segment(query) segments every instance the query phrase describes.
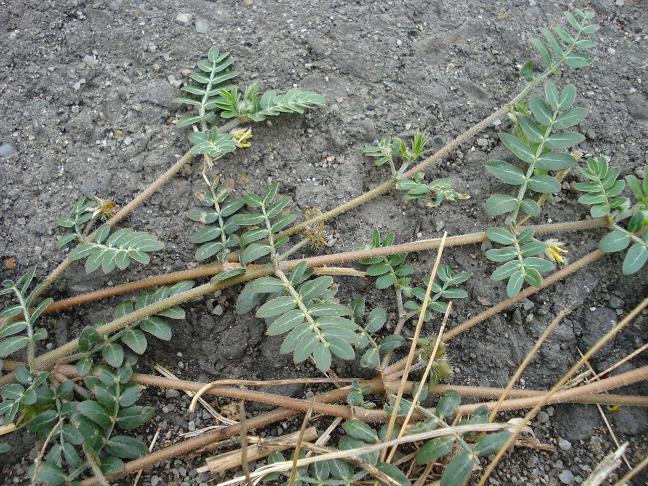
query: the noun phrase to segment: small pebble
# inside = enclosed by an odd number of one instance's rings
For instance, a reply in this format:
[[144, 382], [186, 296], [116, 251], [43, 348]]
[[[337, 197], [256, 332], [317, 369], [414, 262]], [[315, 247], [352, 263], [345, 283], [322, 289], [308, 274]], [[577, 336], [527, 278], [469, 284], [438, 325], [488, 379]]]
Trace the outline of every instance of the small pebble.
[[14, 154], [15, 153], [15, 149], [13, 145], [8, 143], [3, 143], [1, 144], [0, 145], [0, 157], [8, 157]]
[[206, 34], [209, 30], [209, 25], [207, 20], [203, 18], [197, 18], [195, 22], [195, 28], [198, 33]]
[[541, 411], [538, 415], [537, 417], [537, 421], [540, 423], [545, 423], [549, 421], [549, 416], [545, 411]]
[[565, 451], [566, 451], [570, 450], [572, 446], [570, 442], [568, 440], [561, 438], [560, 438], [558, 442], [559, 448]]
[[559, 474], [559, 478], [562, 483], [568, 485], [572, 484], [574, 481], [574, 476], [570, 470], [565, 470]]
[[174, 21], [178, 24], [186, 27], [191, 25], [192, 19], [192, 18], [191, 14], [185, 13], [179, 13]]
[[217, 316], [222, 316], [224, 312], [224, 311], [223, 307], [219, 304], [220, 305], [217, 305], [213, 308], [212, 313], [213, 314]]
[[174, 398], [178, 397], [180, 394], [178, 390], [172, 389], [167, 389], [165, 393], [165, 396], [167, 399]]
[[614, 295], [612, 295], [609, 300], [609, 307], [612, 309], [619, 309], [623, 308], [624, 302], [623, 300], [618, 297]]

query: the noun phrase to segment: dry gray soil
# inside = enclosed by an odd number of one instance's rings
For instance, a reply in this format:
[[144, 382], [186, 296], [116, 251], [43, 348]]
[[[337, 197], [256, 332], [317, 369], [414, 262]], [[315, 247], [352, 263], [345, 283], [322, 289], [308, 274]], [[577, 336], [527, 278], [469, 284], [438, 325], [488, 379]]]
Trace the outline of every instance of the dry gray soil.
[[[361, 155], [361, 146], [387, 134], [410, 135], [417, 127], [430, 133], [436, 149], [507, 101], [522, 86], [516, 66], [530, 56], [529, 39], [539, 27], [559, 22], [565, 2], [529, 0], [505, 2], [455, 1], [285, 1], [1, 0], [0, 11], [0, 275], [15, 276], [34, 264], [42, 278], [64, 258], [66, 252], [56, 249], [57, 221], [80, 195], [106, 197], [125, 204], [189, 149], [186, 133], [173, 127], [180, 109], [173, 101], [185, 71], [213, 46], [233, 52], [243, 84], [258, 81], [264, 89], [297, 86], [326, 94], [328, 105], [305, 116], [286, 116], [254, 128], [253, 147], [218, 161], [218, 173], [235, 180], [238, 190], [261, 190], [269, 180], [278, 180], [298, 213], [311, 206], [327, 209], [358, 195], [389, 176]], [[646, 274], [621, 277], [619, 256], [606, 258], [454, 340], [448, 352], [456, 372], [452, 383], [504, 386], [533, 342], [562, 307], [581, 303], [552, 336], [524, 375], [525, 387], [549, 387], [583, 352], [647, 294]], [[595, 0], [591, 4], [601, 25], [592, 68], [565, 73], [559, 84], [573, 82], [590, 114], [582, 126], [584, 152], [609, 155], [624, 175], [641, 174], [648, 159], [648, 5], [645, 1]], [[187, 306], [187, 320], [176, 325], [171, 343], [154, 342], [139, 367], [146, 372], [157, 362], [183, 377], [206, 381], [221, 378], [263, 379], [319, 375], [311, 366], [294, 367], [289, 356], [278, 356], [279, 339], [264, 336], [263, 321], [233, 313], [237, 288]], [[487, 196], [502, 187], [483, 170], [487, 159], [507, 157], [493, 126], [427, 172], [433, 177], [450, 177], [472, 199], [433, 210], [390, 194], [332, 222], [327, 231], [337, 240], [331, 252], [354, 248], [368, 241], [373, 227], [396, 232], [399, 241], [482, 230], [491, 222], [482, 209]], [[578, 484], [614, 446], [594, 406], [556, 406], [547, 410], [533, 426], [539, 439], [557, 447], [554, 453], [520, 448], [499, 466], [490, 484]], [[135, 212], [125, 224], [156, 234], [167, 246], [148, 267], [132, 267], [125, 274], [87, 276], [80, 264], [72, 267], [51, 294], [60, 298], [158, 273], [194, 267], [191, 234], [197, 226], [182, 215], [194, 204], [192, 193], [201, 189], [200, 167], [196, 161]], [[448, 250], [444, 262], [474, 274], [466, 285], [470, 298], [456, 304], [451, 326], [505, 298], [503, 287], [488, 280], [493, 268], [478, 245]], [[145, 399], [158, 407], [153, 422], [138, 432], [147, 440], [160, 428], [159, 448], [180, 440], [179, 434], [211, 424], [208, 414], [189, 415], [187, 399], [150, 390]], [[648, 453], [646, 409], [623, 408], [616, 412], [605, 412], [620, 441], [630, 441], [628, 459], [634, 464]], [[110, 318], [116, 300], [79, 308], [48, 319], [51, 347], [75, 337], [83, 325]], [[194, 470], [204, 462], [199, 456], [164, 463], [144, 473], [140, 484], [207, 484]], [[645, 313], [592, 360], [600, 371], [648, 339], [648, 317]], [[27, 468], [35, 454], [34, 440], [26, 432], [12, 439], [15, 451], [0, 468], [1, 484], [25, 484]], [[544, 209], [541, 221], [565, 221], [585, 218], [588, 213], [568, 188]], [[368, 283], [340, 279], [343, 300], [364, 293], [372, 304], [396, 310], [392, 294], [377, 291]], [[601, 231], [562, 235], [572, 261], [596, 247]], [[421, 278], [431, 266], [433, 254], [411, 255]], [[340, 362], [333, 367], [340, 376], [358, 376], [359, 366]], [[280, 392], [301, 398], [316, 390], [294, 385]], [[299, 425], [297, 419], [265, 430], [270, 436]], [[621, 370], [647, 364], [645, 352]], [[646, 383], [625, 389], [625, 393], [648, 393]], [[178, 14], [190, 14], [191, 22], [179, 23]], [[266, 409], [249, 405], [252, 414]]]

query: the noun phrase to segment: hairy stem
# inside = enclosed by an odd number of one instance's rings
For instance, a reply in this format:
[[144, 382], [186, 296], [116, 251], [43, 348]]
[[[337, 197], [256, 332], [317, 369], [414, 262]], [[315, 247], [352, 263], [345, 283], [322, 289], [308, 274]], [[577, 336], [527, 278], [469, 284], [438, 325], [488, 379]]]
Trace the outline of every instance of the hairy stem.
[[[142, 280], [112, 287], [54, 302], [46, 309], [45, 313], [57, 312], [68, 308], [119, 295], [135, 292], [143, 289], [176, 283], [182, 281], [214, 276], [228, 268], [228, 264], [210, 264], [195, 268], [147, 278]], [[529, 226], [534, 229], [536, 234], [555, 233], [588, 230], [607, 226], [607, 221], [603, 218], [597, 219]], [[352, 261], [377, 255], [371, 249], [354, 252], [347, 252], [304, 259], [310, 266], [316, 269], [321, 266], [336, 264], [338, 261]], [[390, 246], [374, 250], [383, 252], [388, 255], [401, 252], [414, 252], [438, 248], [441, 238], [437, 238]], [[487, 239], [484, 231], [455, 236], [451, 236], [446, 239], [446, 247], [458, 246], [479, 243]], [[248, 269], [259, 268], [255, 265], [248, 265]]]
[[[115, 214], [106, 224], [113, 226], [125, 218], [176, 175], [194, 156], [188, 151], [174, 164], [165, 172], [154, 181], [143, 191]], [[55, 268], [41, 284], [37, 288], [34, 295], [34, 300], [51, 286], [54, 282], [60, 278], [73, 262], [68, 256], [59, 266]], [[230, 130], [238, 125], [238, 121], [232, 120], [224, 125], [221, 129], [225, 131]], [[89, 239], [95, 235], [96, 231], [89, 235]]]

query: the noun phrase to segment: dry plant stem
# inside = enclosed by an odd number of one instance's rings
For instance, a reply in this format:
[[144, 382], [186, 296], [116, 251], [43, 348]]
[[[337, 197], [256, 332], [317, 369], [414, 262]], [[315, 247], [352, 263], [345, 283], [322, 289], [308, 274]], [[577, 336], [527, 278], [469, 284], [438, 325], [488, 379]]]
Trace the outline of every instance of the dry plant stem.
[[[605, 393], [606, 391], [633, 384], [642, 381], [648, 380], [648, 365], [597, 382], [558, 392], [548, 399], [545, 404], [564, 403], [591, 403], [614, 404], [630, 406], [648, 406], [648, 397], [642, 396], [613, 395]], [[504, 401], [500, 407], [500, 411], [531, 408], [544, 399], [547, 391], [530, 397], [521, 397]], [[461, 406], [459, 410], [467, 413], [471, 413], [481, 406], [485, 406], [490, 409], [494, 406], [496, 402], [481, 403]], [[593, 399], [598, 393], [601, 400]]]
[[305, 415], [300, 429], [299, 434], [295, 447], [293, 455], [292, 464], [289, 481], [289, 486], [293, 486], [296, 478], [297, 470], [297, 463], [301, 449], [302, 443], [304, 439], [304, 434], [311, 416], [313, 410], [312, 406], [313, 402], [311, 400], [311, 405], [307, 411]]
[[245, 401], [241, 400], [239, 408], [239, 421], [241, 430], [240, 433], [241, 457], [241, 466], [248, 486], [253, 486], [250, 476], [249, 466], [247, 456], [247, 449], [248, 445], [247, 438], [246, 411], [245, 413]]
[[586, 480], [582, 484], [582, 486], [600, 486], [611, 473], [615, 469], [621, 464], [621, 457], [624, 456], [625, 450], [627, 449], [628, 443], [626, 442], [615, 450], [606, 456], [600, 463]]
[[[452, 307], [452, 300], [448, 304], [444, 317], [435, 341], [434, 347], [429, 359], [422, 377], [420, 379], [418, 388], [412, 400], [412, 403], [405, 418], [400, 427], [398, 437], [402, 437], [411, 418], [416, 407], [417, 407], [422, 391], [434, 364], [444, 330], [448, 320]], [[390, 463], [394, 456], [397, 450], [396, 445], [390, 452], [385, 462]]]
[[[648, 306], [648, 298], [646, 298], [637, 306], [620, 322], [616, 325], [591, 348], [586, 353], [577, 363], [573, 365], [570, 369], [525, 416], [523, 421], [519, 424], [506, 442], [500, 449], [480, 479], [479, 486], [484, 485], [499, 461], [520, 432], [552, 396], [556, 394], [559, 390], [578, 370], [586, 362], [608, 342], [613, 337], [618, 333]], [[601, 382], [596, 382], [589, 385], [592, 385]]]
[[[400, 382], [393, 408], [385, 434], [385, 438], [391, 437], [395, 423], [408, 376], [416, 351], [421, 330], [430, 301], [430, 297], [433, 285], [442, 256], [447, 233], [444, 233], [437, 254], [428, 282], [423, 302], [420, 309], [419, 318], [415, 330], [405, 366], [405, 370]], [[381, 461], [385, 461], [387, 449], [381, 449]]]
[[[415, 434], [411, 434], [400, 438], [368, 445], [362, 447], [340, 451], [336, 451], [312, 457], [301, 459], [297, 461], [297, 467], [302, 467], [315, 463], [335, 459], [344, 459], [350, 456], [357, 456], [382, 450], [397, 445], [421, 441], [448, 435], [459, 435], [471, 432], [490, 432], [499, 431], [511, 428], [511, 424], [507, 423], [501, 424], [473, 424], [447, 427]], [[255, 478], [261, 477], [273, 472], [279, 472], [289, 470], [293, 463], [283, 461], [258, 469], [251, 475]], [[220, 483], [220, 486], [225, 486], [239, 482], [242, 478], [234, 478], [230, 480]]]
[[[610, 435], [617, 449], [621, 448], [621, 445], [609, 421], [600, 404], [596, 404], [596, 406], [602, 419], [603, 420]], [[586, 359], [585, 364], [588, 369], [593, 375], [593, 380], [600, 381], [600, 377], [599, 376], [592, 367], [590, 363]], [[629, 462], [625, 454], [622, 454], [623, 460], [627, 466], [628, 470], [633, 469]], [[577, 349], [581, 357], [584, 357], [581, 351], [578, 347]], [[592, 380], [585, 379], [585, 383], [590, 383]]]
[[[343, 458], [347, 461], [361, 468], [375, 478], [386, 484], [393, 486], [401, 486], [398, 482], [369, 463], [357, 456], [350, 456]], [[321, 445], [304, 442], [302, 445], [304, 449], [321, 454], [336, 452], [336, 449], [321, 446]]]
[[[502, 312], [518, 302], [550, 286], [592, 263], [602, 258], [606, 254], [598, 250], [595, 250], [569, 265], [543, 279], [543, 282], [540, 287], [528, 287], [522, 291], [517, 296], [505, 300], [495, 305], [448, 331], [444, 334], [443, 341], [446, 342], [490, 318]], [[394, 363], [384, 370], [384, 375], [387, 376], [393, 375], [403, 369], [405, 363], [404, 359]]]
[[[648, 378], [648, 366], [595, 382], [558, 393], [555, 397], [556, 402], [616, 404], [627, 406], [637, 406], [648, 407], [648, 397], [606, 394], [606, 391], [631, 384]], [[229, 387], [211, 388], [206, 394], [242, 400], [253, 401], [304, 411], [311, 405], [309, 401], [266, 393], [255, 392], [248, 390]], [[317, 400], [313, 405], [313, 412], [346, 418], [352, 417], [369, 421], [385, 421], [386, 414], [375, 410], [355, 409], [346, 406], [330, 405]], [[133, 374], [132, 381], [141, 385], [195, 392], [203, 388], [204, 384], [184, 380], [163, 378], [158, 376], [142, 374]], [[503, 392], [503, 388], [461, 386], [457, 385], [435, 385], [430, 388], [430, 392], [440, 395], [448, 391], [455, 391], [465, 396], [480, 398], [498, 398]], [[547, 392], [540, 390], [514, 390], [508, 395], [516, 399], [505, 401], [501, 409], [529, 408]], [[75, 367], [70, 365], [60, 365], [55, 369], [62, 375], [69, 378], [79, 377]], [[361, 384], [370, 386], [373, 394], [385, 391], [383, 379], [374, 379]], [[479, 406], [486, 405], [491, 408], [496, 402], [489, 402], [485, 404], [465, 405], [460, 410], [472, 411]], [[4, 362], [6, 369], [13, 369], [22, 363]], [[338, 389], [341, 393], [340, 400], [345, 398], [349, 388]], [[405, 391], [409, 391], [414, 387], [414, 382], [407, 382]]]
[[[53, 302], [45, 311], [45, 314], [55, 313], [73, 307], [104, 299], [135, 292], [149, 288], [173, 284], [183, 281], [213, 276], [229, 268], [239, 268], [240, 264], [214, 264], [198, 267], [194, 269], [175, 272], [152, 277], [137, 281], [115, 286]], [[340, 267], [319, 267], [314, 269], [314, 275], [365, 277], [366, 273], [352, 268]], [[248, 269], [253, 269], [260, 266], [251, 264]]]
[[[149, 467], [162, 461], [180, 456], [202, 448], [210, 449], [218, 446], [219, 442], [240, 434], [240, 424], [231, 426], [212, 431], [200, 436], [191, 438], [125, 464], [124, 472], [109, 476], [110, 481]], [[639, 381], [648, 379], [648, 366], [603, 380], [599, 382], [562, 392], [553, 397], [552, 403], [562, 400], [577, 403], [588, 403], [600, 393]], [[133, 381], [141, 384], [197, 391], [204, 385], [180, 380], [169, 380], [155, 376], [133, 374]], [[299, 414], [306, 409], [295, 410], [286, 408], [282, 408], [247, 420], [248, 430], [257, 429]], [[512, 395], [519, 391], [528, 398], [509, 401], [516, 402], [514, 407], [507, 407], [507, 402], [503, 404], [502, 409], [512, 409], [530, 407], [543, 397], [544, 391], [513, 390]], [[315, 397], [312, 407], [316, 413], [319, 405], [331, 403], [345, 399], [349, 389], [336, 389]], [[468, 387], [453, 387], [445, 385], [440, 385], [432, 388], [433, 393], [442, 393], [449, 390], [455, 390], [462, 394], [469, 394], [470, 390], [477, 392], [480, 388]], [[370, 387], [370, 393], [379, 393], [385, 390], [382, 380], [376, 379], [361, 384]], [[622, 400], [624, 396], [603, 394], [599, 397], [602, 403], [617, 403], [624, 404]], [[633, 399], [629, 405], [648, 407], [648, 397], [628, 397]], [[61, 372], [69, 376], [76, 376], [76, 369], [72, 366], [66, 365], [58, 368]], [[483, 404], [461, 406], [458, 413], [469, 413]], [[502, 389], [486, 388], [486, 395], [494, 398], [500, 396]], [[95, 484], [93, 478], [89, 478], [80, 483], [84, 486]], [[233, 398], [250, 399], [246, 396], [238, 395]], [[295, 406], [294, 399], [286, 399], [291, 401], [291, 406]], [[240, 394], [246, 390], [237, 390]], [[303, 400], [295, 400], [299, 403]], [[207, 393], [212, 394], [213, 390]]]
[[[160, 430], [158, 427], [152, 439], [147, 452], [151, 453], [157, 441], [159, 436]], [[134, 480], [132, 486], [137, 486], [138, 483], [141, 476], [143, 472], [142, 470], [139, 470], [136, 475]]]
[[504, 391], [501, 395], [498, 401], [491, 411], [489, 418], [489, 422], [493, 422], [502, 403], [507, 397], [514, 384], [516, 383], [546, 339], [555, 329], [564, 318], [572, 312], [573, 306], [562, 310], [543, 332], [527, 355], [525, 357], [523, 361], [518, 367], [516, 371], [509, 381]]
[[63, 420], [62, 417], [50, 431], [45, 440], [34, 462], [34, 467], [30, 484], [31, 486], [35, 486], [39, 483], [40, 469], [41, 463], [45, 453], [45, 451], [55, 432], [62, 423]]
[[257, 381], [259, 380], [236, 380], [232, 379], [218, 380], [209, 383], [200, 388], [193, 398], [189, 408], [189, 412], [194, 412], [197, 403], [201, 396], [210, 390], [216, 387], [226, 385], [260, 386], [277, 386], [289, 384], [313, 384], [346, 383], [351, 383], [354, 379], [340, 379], [318, 378], [305, 378], [303, 379], [292, 379]]
[[613, 485], [616, 486], [623, 486], [626, 484], [644, 468], [648, 465], [648, 456], [647, 456], [622, 478]]

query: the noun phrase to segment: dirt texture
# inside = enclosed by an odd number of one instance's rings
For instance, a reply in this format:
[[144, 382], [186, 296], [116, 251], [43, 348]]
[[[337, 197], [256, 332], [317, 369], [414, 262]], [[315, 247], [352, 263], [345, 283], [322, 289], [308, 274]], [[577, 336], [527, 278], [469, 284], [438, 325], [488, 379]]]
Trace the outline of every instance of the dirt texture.
[[[314, 206], [327, 210], [366, 191], [390, 176], [385, 168], [376, 168], [361, 154], [362, 146], [386, 135], [411, 136], [417, 128], [430, 133], [435, 150], [504, 104], [523, 87], [517, 67], [532, 54], [528, 41], [540, 27], [559, 23], [565, 2], [402, 1], [273, 1], [0, 0], [0, 275], [13, 278], [34, 264], [43, 278], [64, 258], [66, 251], [57, 249], [57, 219], [67, 213], [78, 196], [109, 198], [123, 206], [189, 149], [185, 130], [174, 128], [181, 109], [174, 101], [184, 76], [212, 45], [233, 52], [243, 85], [258, 81], [263, 89], [299, 87], [327, 95], [328, 105], [303, 116], [283, 116], [253, 127], [252, 147], [217, 161], [216, 172], [235, 181], [237, 190], [261, 192], [270, 181], [279, 181], [281, 193], [291, 196], [295, 213]], [[503, 387], [547, 324], [566, 306], [578, 303], [577, 308], [558, 328], [523, 375], [524, 388], [549, 388], [586, 350], [647, 294], [646, 273], [621, 277], [621, 257], [611, 255], [452, 341], [448, 351], [455, 373], [451, 383]], [[574, 83], [578, 89], [578, 103], [591, 111], [581, 128], [587, 139], [579, 146], [585, 153], [609, 155], [624, 175], [641, 175], [648, 160], [648, 4], [643, 1], [591, 1], [600, 28], [592, 68], [565, 72], [558, 84]], [[219, 378], [261, 379], [321, 376], [310, 364], [295, 366], [289, 355], [278, 355], [280, 339], [265, 336], [264, 321], [235, 313], [236, 287], [185, 306], [187, 319], [174, 325], [174, 337], [169, 343], [153, 340], [139, 367], [149, 373], [157, 362], [183, 378], [209, 381]], [[483, 230], [493, 222], [482, 209], [488, 195], [506, 188], [485, 174], [484, 163], [491, 158], [511, 158], [496, 137], [498, 129], [509, 127], [505, 118], [428, 170], [429, 177], [448, 177], [472, 199], [431, 209], [422, 203], [404, 202], [395, 191], [329, 223], [327, 231], [336, 243], [328, 252], [354, 249], [368, 242], [373, 228], [396, 233], [398, 242]], [[595, 406], [554, 406], [532, 424], [538, 439], [556, 447], [555, 453], [520, 448], [500, 464], [489, 484], [577, 484], [586, 478], [599, 461], [615, 447]], [[121, 224], [153, 233], [167, 245], [147, 267], [133, 265], [124, 273], [86, 275], [82, 265], [75, 264], [49, 294], [61, 298], [155, 274], [194, 267], [191, 235], [199, 227], [183, 215], [196, 204], [192, 193], [202, 189], [201, 164], [196, 160]], [[474, 275], [465, 285], [469, 298], [455, 303], [450, 327], [506, 298], [504, 287], [488, 279], [494, 268], [478, 245], [446, 250], [443, 262]], [[188, 398], [150, 389], [144, 399], [157, 407], [153, 421], [138, 432], [147, 441], [159, 427], [158, 448], [182, 440], [179, 434], [214, 423], [208, 413], [188, 414]], [[110, 318], [120, 298], [76, 308], [48, 319], [50, 349], [76, 336], [85, 325]], [[648, 415], [645, 409], [624, 408], [615, 412], [604, 411], [620, 442], [630, 441], [628, 459], [633, 464], [648, 454]], [[144, 473], [140, 484], [206, 484], [209, 477], [194, 470], [205, 462], [198, 456], [163, 463]], [[0, 484], [24, 484], [36, 451], [33, 436], [25, 432], [10, 437], [16, 452], [0, 460]], [[648, 340], [648, 317], [645, 313], [591, 361], [601, 371]], [[370, 305], [388, 307], [393, 327], [397, 311], [392, 292], [377, 291], [370, 281], [339, 277], [340, 297], [345, 302], [364, 293]], [[569, 187], [545, 206], [538, 223], [586, 219], [588, 211]], [[597, 231], [559, 235], [573, 261], [595, 248], [603, 232]], [[409, 255], [421, 280], [432, 267], [434, 252]], [[337, 361], [332, 368], [339, 376], [370, 376], [356, 364]], [[278, 392], [302, 399], [319, 389], [302, 385], [282, 387]], [[264, 434], [275, 435], [299, 427], [300, 418], [267, 428]], [[622, 371], [648, 364], [645, 353], [622, 367]], [[646, 383], [623, 389], [628, 393], [648, 394]], [[249, 403], [247, 411], [255, 415], [269, 408]], [[425, 335], [435, 331], [437, 323], [426, 326]], [[579, 180], [573, 173], [565, 181]]]

